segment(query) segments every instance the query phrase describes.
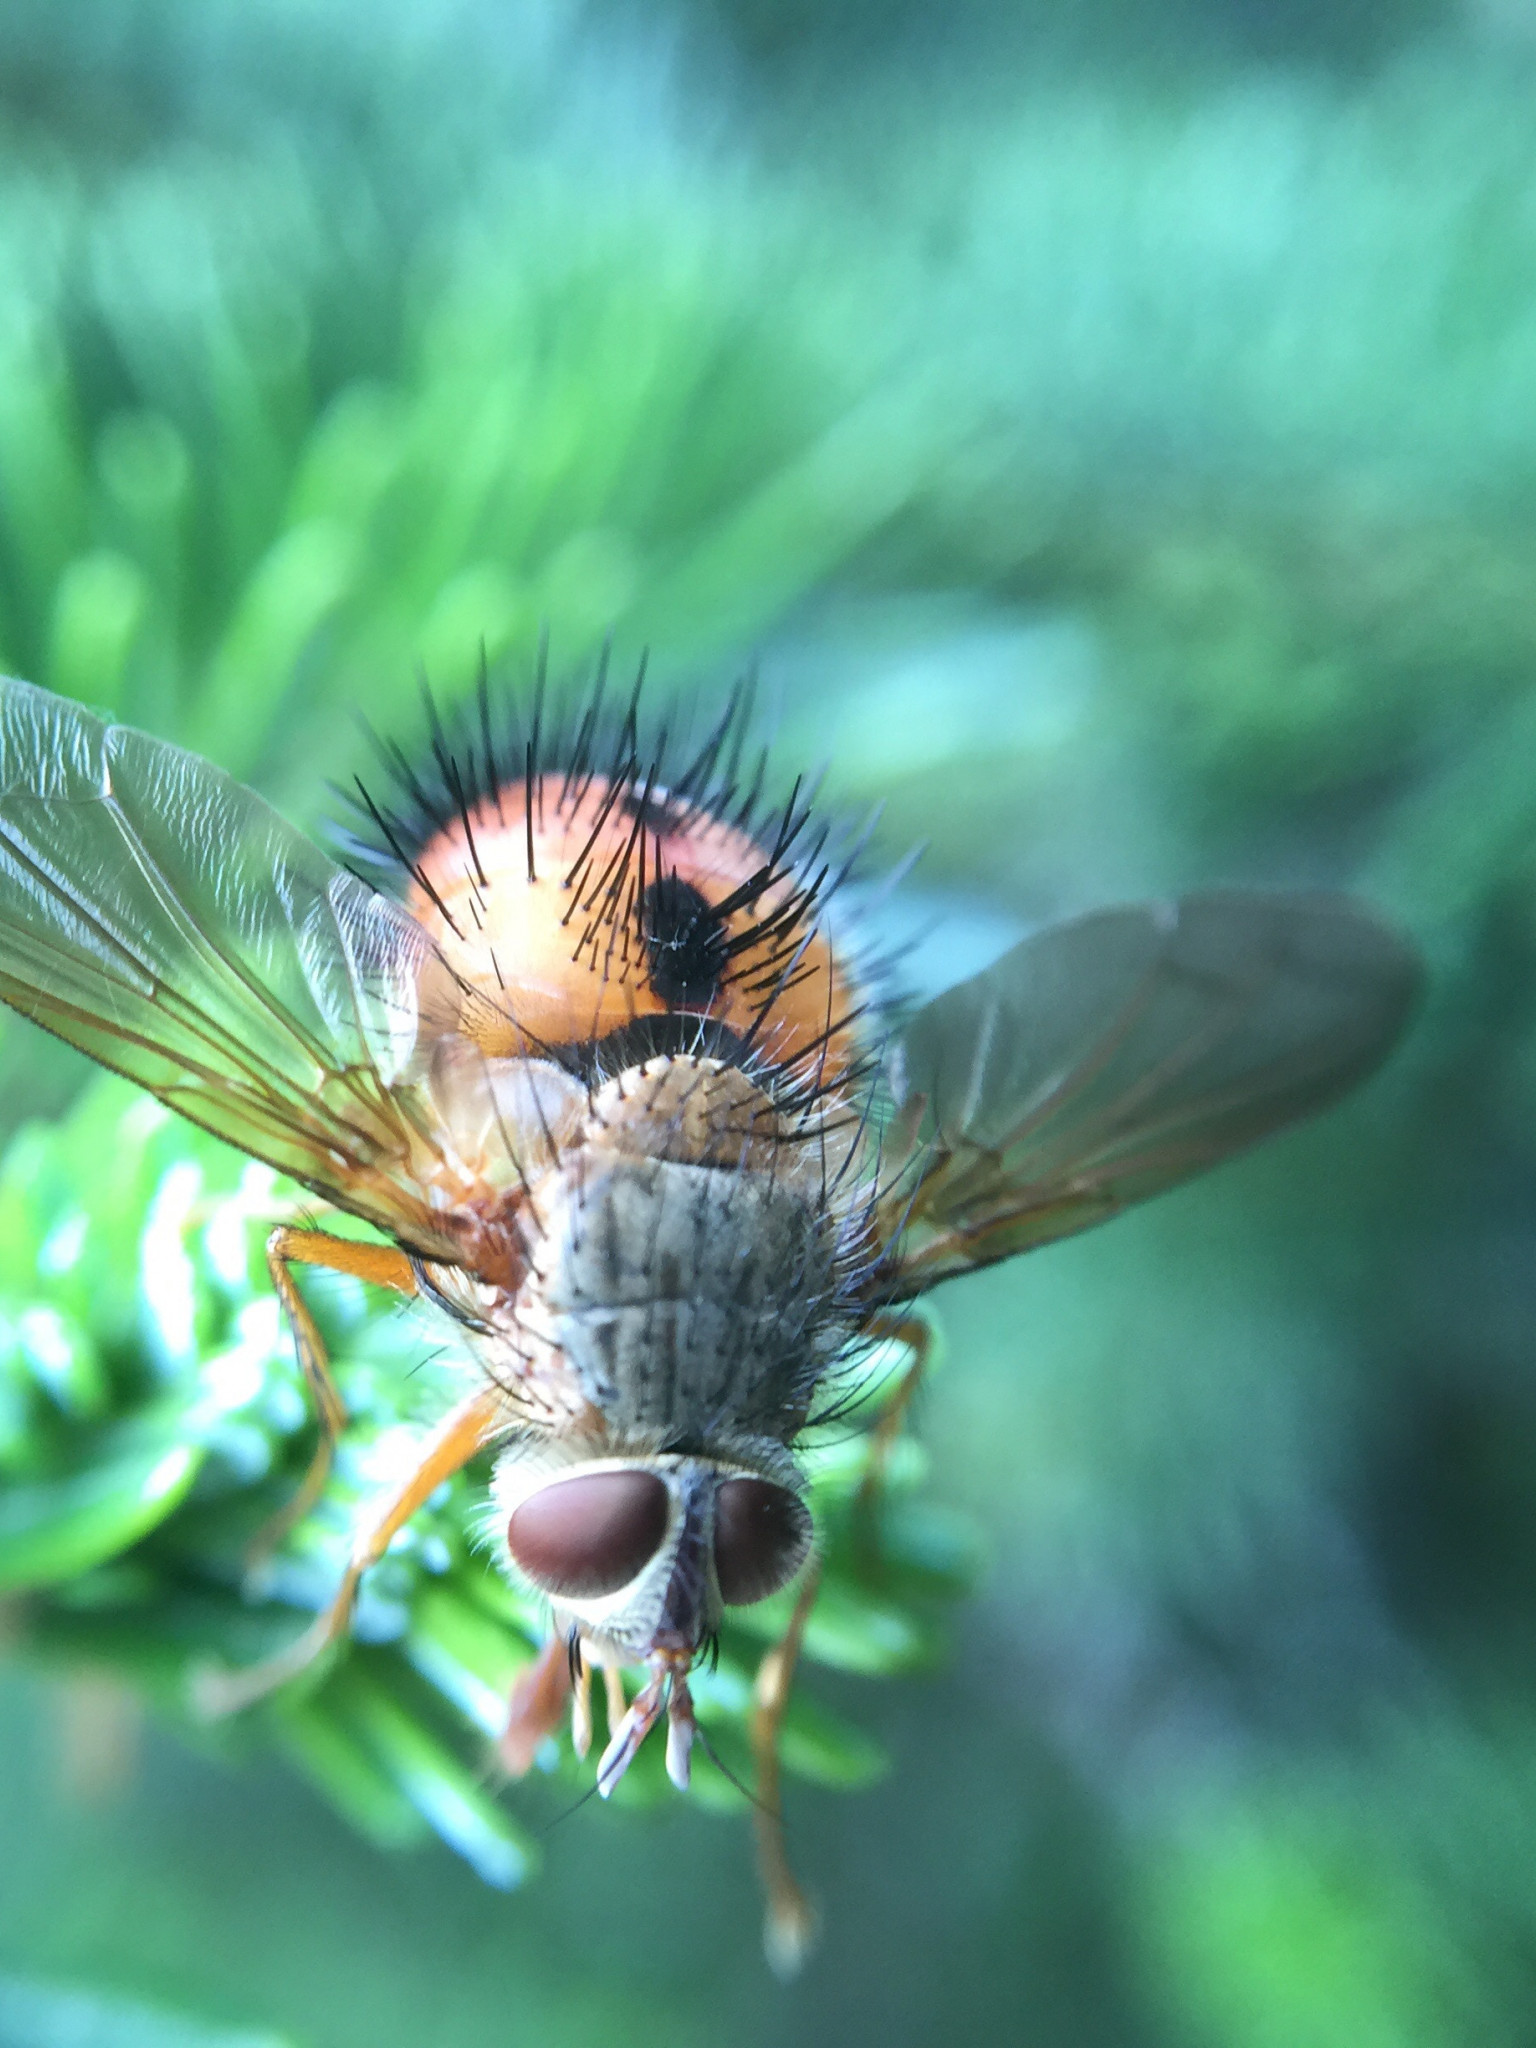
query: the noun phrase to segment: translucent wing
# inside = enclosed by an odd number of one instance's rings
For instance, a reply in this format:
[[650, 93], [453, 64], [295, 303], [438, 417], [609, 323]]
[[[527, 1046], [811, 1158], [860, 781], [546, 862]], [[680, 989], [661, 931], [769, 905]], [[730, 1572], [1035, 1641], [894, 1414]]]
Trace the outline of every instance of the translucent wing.
[[252, 793], [197, 756], [126, 728], [108, 726], [76, 705], [14, 680], [0, 679], [0, 998], [192, 1119], [406, 1241], [433, 1250], [439, 1236], [418, 1185], [431, 1154], [430, 1122], [404, 1076], [417, 1046], [423, 979], [437, 967], [433, 946], [413, 920], [334, 864]]
[[917, 1013], [893, 1049], [894, 1141], [914, 1167], [884, 1203], [881, 1237], [894, 1238], [886, 1273], [898, 1296], [1078, 1231], [1219, 1162], [1268, 1133], [1323, 1107], [1372, 1071], [1396, 1041], [1421, 983], [1418, 960], [1399, 938], [1358, 906], [1336, 896], [1221, 893], [1092, 914], [1025, 939], [985, 972], [938, 997]]

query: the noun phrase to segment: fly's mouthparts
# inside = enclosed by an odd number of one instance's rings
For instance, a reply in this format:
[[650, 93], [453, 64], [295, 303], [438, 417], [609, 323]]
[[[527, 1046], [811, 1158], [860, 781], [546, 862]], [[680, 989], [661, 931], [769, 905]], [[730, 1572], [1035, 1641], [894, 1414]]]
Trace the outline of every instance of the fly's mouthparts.
[[653, 1672], [620, 1721], [597, 1764], [596, 1783], [601, 1798], [608, 1799], [666, 1707], [668, 1718], [666, 1765], [668, 1777], [680, 1791], [688, 1791], [691, 1775], [691, 1752], [697, 1731], [688, 1679], [688, 1658], [664, 1651], [653, 1658]]
[[669, 1722], [666, 1751], [666, 1767], [669, 1778], [679, 1791], [688, 1791], [691, 1774], [691, 1752], [697, 1732], [689, 1686], [684, 1671], [678, 1670], [673, 1674], [668, 1705]]
[[638, 1693], [614, 1732], [598, 1763], [596, 1780], [599, 1793], [604, 1799], [610, 1797], [661, 1712], [668, 1680], [664, 1670], [657, 1670]]

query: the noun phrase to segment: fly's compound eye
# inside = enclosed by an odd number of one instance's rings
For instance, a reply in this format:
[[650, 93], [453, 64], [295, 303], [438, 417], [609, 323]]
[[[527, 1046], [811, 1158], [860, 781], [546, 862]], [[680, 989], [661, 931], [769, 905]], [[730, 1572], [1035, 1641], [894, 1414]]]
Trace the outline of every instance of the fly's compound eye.
[[511, 1512], [506, 1538], [512, 1559], [531, 1581], [553, 1596], [569, 1598], [598, 1598], [618, 1591], [634, 1579], [660, 1548], [668, 1527], [669, 1499], [667, 1485], [654, 1472], [634, 1469], [589, 1473], [556, 1481], [531, 1494]]
[[738, 1477], [725, 1480], [718, 1488], [715, 1510], [715, 1565], [721, 1596], [727, 1605], [747, 1605], [772, 1595], [791, 1579], [809, 1555], [812, 1537], [811, 1516], [802, 1502], [787, 1489], [762, 1479]]

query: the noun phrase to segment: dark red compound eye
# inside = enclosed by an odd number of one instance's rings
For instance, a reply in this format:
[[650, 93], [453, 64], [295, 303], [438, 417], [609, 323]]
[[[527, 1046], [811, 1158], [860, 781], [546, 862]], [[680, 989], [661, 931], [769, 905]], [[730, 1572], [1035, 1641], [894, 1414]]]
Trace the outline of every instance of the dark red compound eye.
[[630, 1582], [655, 1555], [666, 1535], [669, 1516], [668, 1488], [654, 1472], [631, 1469], [587, 1473], [553, 1482], [523, 1500], [510, 1516], [506, 1538], [512, 1559], [533, 1583], [552, 1595], [570, 1598], [594, 1598], [616, 1592]]
[[729, 1478], [719, 1486], [715, 1511], [715, 1565], [721, 1596], [727, 1605], [748, 1605], [767, 1597], [787, 1583], [808, 1556], [812, 1535], [811, 1517], [802, 1502], [784, 1487], [756, 1478]]

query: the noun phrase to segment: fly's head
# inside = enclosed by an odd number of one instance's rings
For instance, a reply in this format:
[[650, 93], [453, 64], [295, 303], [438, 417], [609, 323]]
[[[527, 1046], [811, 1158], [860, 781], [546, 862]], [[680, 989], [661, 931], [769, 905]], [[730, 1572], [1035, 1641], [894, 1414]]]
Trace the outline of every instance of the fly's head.
[[558, 1463], [515, 1445], [502, 1454], [491, 1487], [501, 1559], [515, 1579], [550, 1599], [557, 1632], [597, 1665], [646, 1665], [648, 1676], [598, 1762], [598, 1787], [606, 1797], [665, 1708], [668, 1720], [667, 1768], [674, 1782], [686, 1787], [694, 1725], [687, 1677], [717, 1630], [726, 1607], [753, 1604], [787, 1586], [811, 1556], [814, 1529], [798, 1475], [781, 1451], [767, 1471], [701, 1456], [659, 1453], [597, 1457]]

